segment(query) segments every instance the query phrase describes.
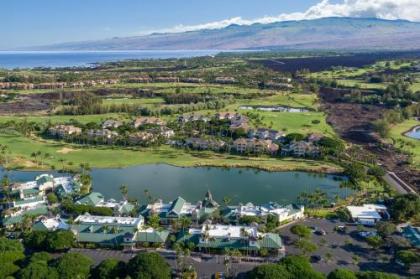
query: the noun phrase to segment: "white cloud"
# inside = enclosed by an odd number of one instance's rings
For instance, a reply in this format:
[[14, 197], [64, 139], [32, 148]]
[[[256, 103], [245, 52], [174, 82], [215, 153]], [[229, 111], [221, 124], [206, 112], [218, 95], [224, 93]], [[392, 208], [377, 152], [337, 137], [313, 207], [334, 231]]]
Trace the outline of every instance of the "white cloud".
[[157, 32], [161, 33], [165, 32], [169, 32], [173, 33], [191, 31], [206, 29], [218, 29], [226, 27], [232, 24], [245, 25], [249, 25], [257, 23], [270, 23], [291, 20], [295, 20], [312, 19], [328, 17], [372, 17], [391, 20], [402, 19], [413, 21], [420, 21], [420, 0], [344, 0], [339, 3], [333, 3], [329, 0], [322, 0], [322, 1], [303, 12], [285, 13], [275, 16], [267, 16], [255, 19], [244, 19], [240, 17], [236, 17], [218, 21], [195, 25], [178, 25], [170, 28], [153, 31], [147, 33]]

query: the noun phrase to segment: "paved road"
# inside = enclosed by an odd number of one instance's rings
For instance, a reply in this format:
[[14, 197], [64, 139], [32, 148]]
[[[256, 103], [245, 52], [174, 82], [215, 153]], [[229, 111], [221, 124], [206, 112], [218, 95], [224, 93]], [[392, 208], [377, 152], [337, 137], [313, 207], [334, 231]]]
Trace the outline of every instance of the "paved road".
[[399, 193], [403, 194], [412, 193], [416, 193], [416, 192], [411, 186], [406, 183], [395, 174], [395, 173], [387, 171], [387, 172], [384, 177], [384, 180], [389, 184], [395, 188]]

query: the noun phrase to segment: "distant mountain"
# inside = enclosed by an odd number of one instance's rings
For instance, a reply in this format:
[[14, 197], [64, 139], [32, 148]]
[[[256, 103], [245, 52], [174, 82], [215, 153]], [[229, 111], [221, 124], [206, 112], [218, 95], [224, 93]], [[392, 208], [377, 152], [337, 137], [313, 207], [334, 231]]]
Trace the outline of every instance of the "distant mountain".
[[398, 20], [389, 20], [357, 18], [324, 18], [322, 19], [295, 21], [287, 21], [268, 24], [255, 24], [247, 26], [233, 25], [218, 30], [203, 30], [180, 33], [165, 33], [131, 37], [115, 38], [96, 41], [91, 41], [67, 43], [31, 48], [39, 50], [182, 50], [213, 49], [223, 50], [244, 49], [254, 49], [265, 48], [307, 50], [311, 49], [342, 50], [407, 50], [420, 48], [420, 23]]

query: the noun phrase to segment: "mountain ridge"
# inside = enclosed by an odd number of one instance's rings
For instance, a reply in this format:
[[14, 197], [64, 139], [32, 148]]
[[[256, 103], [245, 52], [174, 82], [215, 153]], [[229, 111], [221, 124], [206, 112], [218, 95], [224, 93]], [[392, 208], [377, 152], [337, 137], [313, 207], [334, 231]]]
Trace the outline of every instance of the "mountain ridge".
[[147, 35], [124, 37], [116, 37], [100, 40], [62, 43], [28, 48], [32, 50], [188, 50], [212, 49], [225, 50], [275, 48], [282, 48], [303, 50], [312, 49], [325, 49], [338, 50], [343, 49], [410, 50], [420, 48], [420, 23], [403, 20], [388, 20], [372, 18], [364, 18], [331, 17], [311, 20], [296, 20], [276, 22], [267, 24], [257, 23], [250, 25], [241, 25], [233, 24], [220, 29], [206, 29], [175, 33], [154, 33]]

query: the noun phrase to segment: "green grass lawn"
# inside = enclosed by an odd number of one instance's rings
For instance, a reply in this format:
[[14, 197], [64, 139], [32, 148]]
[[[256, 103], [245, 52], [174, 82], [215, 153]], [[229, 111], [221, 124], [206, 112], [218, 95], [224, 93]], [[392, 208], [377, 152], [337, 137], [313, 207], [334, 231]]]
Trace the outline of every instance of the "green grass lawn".
[[264, 97], [248, 100], [238, 100], [237, 102], [239, 106], [244, 105], [251, 105], [255, 106], [260, 105], [266, 106], [275, 105], [279, 105], [292, 107], [297, 108], [311, 108], [316, 109], [318, 106], [318, 97], [314, 94], [293, 94], [279, 93], [272, 96]]
[[370, 83], [359, 80], [340, 79], [336, 81], [338, 82], [338, 84], [343, 86], [350, 87], [354, 87], [358, 86], [359, 88], [366, 89], [385, 89], [387, 85], [386, 83]]
[[[299, 113], [279, 112], [265, 112], [257, 111], [258, 114], [263, 117], [262, 121], [265, 127], [269, 127], [277, 130], [284, 131], [287, 133], [300, 133], [304, 134], [315, 133], [319, 133], [330, 136], [336, 136], [331, 126], [326, 123], [326, 117], [324, 113], [318, 112]], [[312, 121], [317, 121], [321, 122], [318, 124], [313, 124]]]
[[420, 140], [410, 138], [404, 135], [404, 133], [410, 130], [414, 127], [419, 125], [419, 122], [413, 119], [414, 120], [408, 120], [402, 123], [392, 127], [391, 132], [391, 137], [393, 140], [396, 147], [408, 152], [412, 155], [413, 161], [413, 165], [415, 168], [420, 169]]
[[273, 90], [261, 90], [257, 88], [245, 88], [240, 86], [234, 85], [225, 85], [202, 83], [204, 84], [192, 83], [121, 83], [115, 85], [109, 86], [116, 88], [129, 88], [150, 89], [156, 92], [163, 93], [175, 93], [176, 90], [179, 89], [181, 93], [206, 93], [210, 91], [212, 93], [237, 93], [246, 94], [250, 93], [273, 92], [280, 92]]
[[163, 104], [164, 100], [161, 98], [105, 98], [107, 99], [103, 99], [103, 104], [108, 105], [113, 104], [117, 104], [117, 105], [121, 104], [140, 105], [154, 105]]
[[417, 83], [413, 83], [410, 88], [412, 91], [416, 92], [420, 91], [420, 82], [415, 82]]
[[[232, 167], [251, 167], [276, 171], [296, 170], [320, 172], [337, 171], [341, 171], [340, 167], [327, 163], [309, 160], [293, 159], [286, 159], [263, 157], [244, 157], [227, 154], [221, 154], [210, 152], [198, 152], [188, 151], [181, 149], [175, 149], [168, 146], [164, 146], [153, 148], [135, 148], [131, 149], [104, 147], [97, 146], [93, 147], [85, 147], [52, 141], [48, 141], [36, 138], [28, 138], [17, 135], [12, 135], [2, 134], [0, 137], [0, 143], [8, 146], [11, 152], [8, 167], [13, 168], [22, 168], [31, 169], [48, 168], [53, 165], [57, 169], [61, 169], [63, 164], [67, 167], [78, 167], [80, 163], [89, 163], [92, 167], [103, 168], [107, 168], [124, 167], [134, 165], [164, 163], [180, 166], [209, 166]], [[50, 154], [50, 157], [44, 159], [41, 166], [41, 162], [35, 163], [35, 159], [31, 157], [31, 153], [38, 151]], [[64, 159], [64, 163], [59, 160]]]
[[404, 67], [410, 66], [410, 63], [404, 63], [398, 64], [394, 61], [390, 61], [389, 67], [385, 66], [387, 62], [383, 61], [380, 61], [374, 64], [359, 68], [347, 68], [339, 70], [332, 70], [310, 73], [310, 77], [318, 78], [335, 79], [352, 79], [363, 75], [368, 73], [372, 73], [388, 69], [394, 70], [398, 70]]
[[[93, 146], [83, 146], [54, 141], [48, 141], [37, 138], [29, 138], [18, 135], [3, 134], [0, 137], [0, 143], [8, 146], [11, 153], [8, 167], [17, 167], [31, 169], [46, 168], [53, 166], [60, 170], [63, 158], [65, 167], [76, 167], [81, 163], [87, 162], [94, 167], [109, 168], [143, 164], [164, 163], [180, 166], [207, 166], [252, 167], [270, 170], [301, 170], [322, 172], [340, 170], [336, 166], [323, 162], [295, 159], [285, 159], [264, 157], [252, 158], [209, 152], [194, 152], [163, 146], [155, 148], [132, 148]], [[236, 99], [234, 103], [220, 111], [238, 111], [243, 113], [250, 112], [246, 110], [242, 111], [238, 109], [241, 105], [281, 105], [293, 107], [304, 107], [316, 109], [318, 105], [317, 95], [313, 94], [288, 94], [277, 91], [262, 90], [235, 86], [190, 84], [180, 84], [181, 92], [198, 93], [210, 91], [216, 93], [228, 92], [233, 93], [259, 93], [259, 97], [252, 99]], [[326, 124], [324, 113], [315, 111], [306, 113], [270, 112], [253, 111], [262, 117], [262, 127], [269, 127], [289, 133], [296, 132], [304, 134], [316, 132], [331, 136], [336, 135], [330, 126]], [[0, 116], [0, 123], [12, 120], [17, 121], [31, 121], [42, 123], [49, 121], [53, 123], [66, 123], [73, 119], [82, 123], [95, 122], [99, 123], [111, 118], [126, 120], [132, 118], [127, 114], [119, 114], [85, 115], [74, 116], [70, 115], [58, 115], [46, 116], [42, 115], [20, 116]], [[105, 98], [103, 104], [132, 104], [157, 108], [166, 106], [162, 98]], [[169, 83], [130, 84], [134, 87], [152, 87], [155, 92], [161, 92], [174, 93], [177, 85]], [[30, 155], [37, 151], [50, 154], [49, 158], [43, 158], [42, 164]], [[216, 110], [204, 110], [195, 113], [214, 114]], [[161, 117], [167, 120], [176, 119], [176, 115]], [[313, 124], [316, 119], [320, 124]], [[266, 93], [277, 93], [272, 95]]]

